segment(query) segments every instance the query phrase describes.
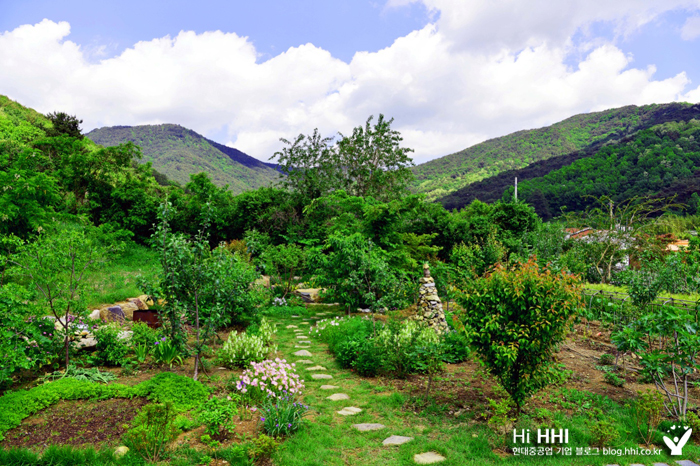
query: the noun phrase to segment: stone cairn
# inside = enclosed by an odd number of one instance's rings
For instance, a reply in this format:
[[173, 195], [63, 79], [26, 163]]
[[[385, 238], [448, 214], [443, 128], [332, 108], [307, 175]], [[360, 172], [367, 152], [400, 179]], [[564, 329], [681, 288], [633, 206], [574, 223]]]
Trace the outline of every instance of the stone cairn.
[[420, 283], [419, 298], [417, 311], [414, 319], [420, 322], [424, 322], [439, 333], [446, 333], [449, 329], [446, 320], [441, 301], [437, 294], [436, 286], [433, 279], [430, 275], [429, 265], [426, 262], [423, 267], [424, 272], [424, 276], [419, 279]]

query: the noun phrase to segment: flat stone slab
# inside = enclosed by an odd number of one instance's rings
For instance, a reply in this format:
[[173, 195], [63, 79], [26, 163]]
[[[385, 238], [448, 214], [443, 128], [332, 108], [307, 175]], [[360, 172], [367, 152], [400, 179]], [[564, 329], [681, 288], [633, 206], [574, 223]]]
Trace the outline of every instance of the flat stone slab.
[[325, 367], [318, 365], [317, 366], [311, 367], [306, 370], [312, 371], [319, 370], [328, 370]]
[[319, 388], [322, 390], [334, 390], [340, 388], [340, 387], [332, 385], [323, 385]]
[[297, 335], [297, 339], [308, 339], [310, 338], [306, 335]]
[[308, 349], [311, 347], [309, 346], [305, 346], [295, 345], [295, 348], [299, 348]]
[[290, 325], [286, 326], [287, 329], [294, 328], [299, 328], [295, 325]]
[[386, 426], [376, 423], [365, 423], [361, 424], [354, 424], [353, 427], [358, 430], [362, 432], [367, 431], [379, 430], [385, 428]]
[[409, 437], [393, 435], [386, 439], [382, 442], [384, 446], [395, 445], [401, 445], [410, 441], [414, 439], [413, 437]]
[[680, 460], [675, 462], [681, 466], [698, 466], [697, 464], [689, 460]]
[[303, 332], [304, 332], [304, 330], [297, 328], [296, 328], [292, 331], [296, 333]]
[[293, 315], [290, 317], [295, 318], [299, 318], [299, 316], [297, 315]]
[[347, 400], [349, 399], [349, 396], [347, 394], [341, 393], [336, 393], [338, 394], [334, 394], [326, 398], [327, 399], [332, 401]]
[[320, 379], [330, 379], [334, 378], [330, 375], [328, 374], [312, 374], [312, 378], [317, 380]]
[[309, 352], [310, 351], [305, 350], [301, 350], [294, 353], [295, 356], [302, 356], [309, 357], [313, 355]]
[[310, 360], [299, 360], [295, 362], [298, 364], [314, 364], [314, 362]]
[[428, 452], [420, 454], [414, 454], [414, 461], [418, 464], [431, 464], [441, 462], [447, 459], [446, 458], [434, 452]]
[[308, 322], [300, 322], [300, 325], [310, 325], [310, 323]]
[[363, 411], [362, 410], [362, 409], [355, 407], [347, 407], [337, 412], [337, 413], [344, 416], [353, 415], [355, 415]]

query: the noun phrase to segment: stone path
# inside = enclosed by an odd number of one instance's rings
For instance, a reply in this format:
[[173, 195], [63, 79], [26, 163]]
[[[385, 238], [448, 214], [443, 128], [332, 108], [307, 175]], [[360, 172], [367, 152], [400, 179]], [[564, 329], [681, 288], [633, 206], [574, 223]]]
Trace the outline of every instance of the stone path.
[[[414, 455], [413, 459], [416, 464], [431, 464], [444, 461], [446, 458], [435, 452], [426, 452]], [[386, 447], [399, 446], [415, 439], [412, 437], [392, 435], [382, 441], [382, 445]], [[353, 428], [360, 432], [365, 432], [386, 429], [385, 425], [378, 423], [361, 423], [352, 425]], [[297, 340], [306, 340], [296, 342], [310, 345], [311, 343], [308, 336], [302, 334], [303, 330], [299, 329], [293, 325], [289, 325], [287, 329], [293, 329]], [[342, 416], [353, 416], [363, 412], [362, 408], [349, 406], [342, 409], [336, 413]], [[325, 398], [332, 402], [346, 400], [350, 400], [350, 395], [343, 393], [335, 393]], [[319, 374], [315, 373], [310, 375], [313, 380], [325, 380], [334, 378], [329, 374]], [[294, 353], [295, 356], [299, 356], [312, 357], [312, 353], [304, 349]], [[305, 369], [308, 371], [326, 371], [327, 369], [319, 364]], [[320, 390], [336, 390], [341, 387], [332, 385], [321, 385]], [[315, 364], [309, 359], [296, 361], [300, 364]], [[310, 348], [310, 346], [305, 346], [293, 345], [297, 348]], [[309, 324], [308, 320], [305, 319], [298, 324]], [[690, 464], [686, 465], [684, 464], [680, 466], [697, 466]], [[320, 313], [319, 315], [324, 315], [327, 313]]]
[[[694, 462], [687, 460], [680, 460], [673, 463], [682, 466], [700, 466]], [[652, 466], [670, 466], [669, 464], [665, 463], [660, 463], [656, 462], [651, 465]], [[640, 464], [635, 464], [637, 463], [629, 465], [632, 466], [644, 466], [646, 465]], [[611, 464], [609, 465], [605, 465], [608, 466], [620, 466], [616, 464]]]

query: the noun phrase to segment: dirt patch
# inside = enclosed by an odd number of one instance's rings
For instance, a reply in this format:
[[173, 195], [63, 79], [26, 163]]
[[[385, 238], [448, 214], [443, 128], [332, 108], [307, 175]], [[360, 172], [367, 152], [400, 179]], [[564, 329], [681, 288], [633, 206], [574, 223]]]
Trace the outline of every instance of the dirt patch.
[[139, 411], [148, 401], [141, 398], [129, 399], [115, 399], [104, 401], [61, 401], [41, 412], [24, 420], [20, 426], [7, 432], [5, 440], [1, 444], [3, 448], [20, 447], [42, 450], [51, 445], [93, 446], [116, 445], [120, 438], [128, 429], [131, 422]]

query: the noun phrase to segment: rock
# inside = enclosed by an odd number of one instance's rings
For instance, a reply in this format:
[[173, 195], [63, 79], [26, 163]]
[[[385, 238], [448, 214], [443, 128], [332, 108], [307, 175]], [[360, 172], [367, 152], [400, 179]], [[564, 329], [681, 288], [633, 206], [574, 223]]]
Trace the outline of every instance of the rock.
[[305, 350], [301, 350], [294, 353], [295, 356], [300, 356], [311, 357], [312, 355], [309, 351]]
[[355, 407], [347, 407], [337, 412], [337, 413], [344, 416], [353, 415], [355, 415], [363, 411], [362, 410], [362, 409]]
[[334, 378], [330, 375], [328, 374], [312, 374], [311, 378], [316, 380], [323, 379], [330, 379]]
[[395, 445], [400, 445], [408, 442], [414, 439], [413, 437], [409, 437], [393, 435], [386, 439], [382, 442], [384, 446]]
[[419, 291], [420, 295], [416, 312], [411, 318], [425, 323], [434, 329], [438, 333], [444, 333], [449, 330], [440, 299], [436, 292], [434, 281], [430, 275], [429, 265], [425, 262], [424, 267], [424, 277], [421, 277], [419, 281], [421, 283]]
[[295, 345], [295, 348], [308, 349], [311, 347], [309, 346], [305, 346]]
[[137, 298], [131, 298], [127, 300], [137, 307], [137, 310], [148, 310], [149, 308], [141, 299]]
[[295, 318], [299, 318], [299, 316], [297, 315], [293, 315], [290, 317]]
[[88, 337], [72, 343], [77, 349], [92, 350], [96, 348], [97, 344], [97, 340], [93, 337]]
[[313, 364], [314, 362], [310, 360], [300, 360], [295, 363], [299, 364]]
[[88, 318], [92, 320], [97, 320], [101, 319], [101, 315], [100, 312], [102, 312], [98, 309], [94, 309], [89, 315]]
[[353, 427], [359, 431], [364, 432], [364, 431], [368, 431], [379, 430], [385, 428], [386, 426], [376, 423], [364, 423], [362, 424], [354, 424]]
[[350, 397], [346, 394], [342, 393], [336, 393], [338, 394], [334, 394], [326, 398], [327, 399], [333, 401], [348, 400], [349, 398]]
[[130, 341], [133, 335], [133, 331], [120, 331], [118, 334], [118, 338], [121, 340], [128, 341]]
[[323, 385], [319, 388], [322, 390], [334, 390], [339, 388], [338, 386], [330, 385]]
[[297, 339], [308, 339], [310, 338], [306, 335], [297, 335]]
[[311, 324], [307, 321], [302, 321], [304, 322], [300, 322], [300, 325], [309, 325]]
[[311, 367], [306, 370], [312, 371], [317, 370], [326, 370], [326, 368], [322, 366], [318, 365], [317, 366]]
[[120, 446], [115, 449], [114, 453], [114, 457], [118, 459], [127, 454], [129, 450], [129, 448], [125, 446]]
[[289, 325], [285, 327], [288, 329], [293, 328], [297, 328], [297, 326], [295, 325]]
[[320, 301], [320, 292], [324, 290], [320, 288], [299, 288], [293, 291], [293, 293], [298, 296], [301, 297], [304, 302], [309, 303], [315, 303]]
[[431, 464], [444, 461], [446, 458], [436, 453], [432, 452], [425, 453], [419, 454], [414, 455], [414, 461], [418, 464]]

